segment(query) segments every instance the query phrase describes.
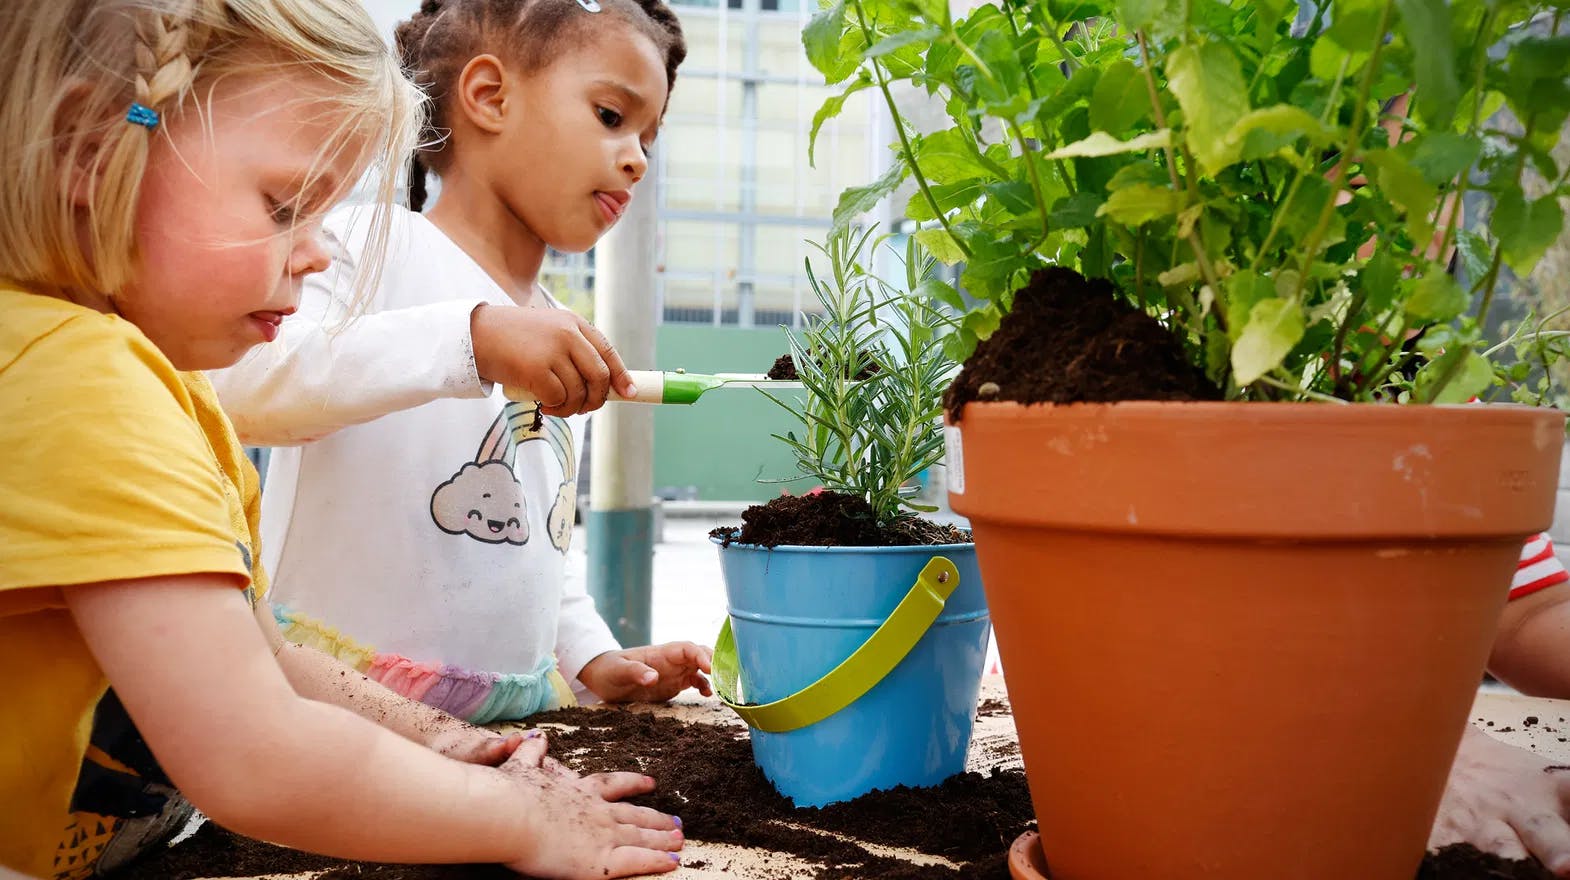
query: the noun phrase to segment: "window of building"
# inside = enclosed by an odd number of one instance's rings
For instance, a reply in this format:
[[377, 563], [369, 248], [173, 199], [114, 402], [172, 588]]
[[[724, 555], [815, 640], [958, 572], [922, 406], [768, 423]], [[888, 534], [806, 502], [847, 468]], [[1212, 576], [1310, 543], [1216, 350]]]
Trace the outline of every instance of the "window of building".
[[800, 0], [676, 0], [689, 48], [656, 150], [659, 173], [659, 276], [656, 283], [663, 321], [764, 327], [797, 323], [800, 311], [815, 307], [802, 264], [811, 242], [824, 239], [840, 190], [876, 179], [888, 159], [884, 150], [870, 150], [879, 107], [862, 92], [848, 101], [839, 118], [824, 125], [817, 141], [815, 168], [807, 162], [808, 134], [820, 105], [834, 92], [809, 63], [801, 46], [801, 32], [818, 4]]

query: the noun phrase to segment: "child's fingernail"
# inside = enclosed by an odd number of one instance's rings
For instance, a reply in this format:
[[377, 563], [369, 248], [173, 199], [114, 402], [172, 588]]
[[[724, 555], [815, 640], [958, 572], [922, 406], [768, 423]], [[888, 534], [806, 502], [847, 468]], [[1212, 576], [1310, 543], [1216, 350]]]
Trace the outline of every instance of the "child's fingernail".
[[673, 862], [680, 863], [680, 858], [679, 854], [673, 852], [668, 854]]
[[678, 830], [683, 829], [683, 819], [679, 816], [672, 816], [673, 820]]
[[527, 739], [535, 739], [539, 738], [543, 734], [538, 730], [531, 730], [523, 736]]

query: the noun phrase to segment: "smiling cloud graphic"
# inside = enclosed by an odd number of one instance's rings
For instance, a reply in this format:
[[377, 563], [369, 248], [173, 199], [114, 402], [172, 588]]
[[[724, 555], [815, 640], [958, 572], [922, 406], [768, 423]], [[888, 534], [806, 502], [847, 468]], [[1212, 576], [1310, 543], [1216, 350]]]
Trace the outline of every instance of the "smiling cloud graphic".
[[466, 534], [485, 543], [522, 545], [527, 542], [529, 535], [522, 488], [507, 465], [499, 461], [489, 461], [482, 464], [468, 463], [451, 479], [437, 488], [432, 496], [431, 513], [434, 521], [443, 531], [452, 534]]

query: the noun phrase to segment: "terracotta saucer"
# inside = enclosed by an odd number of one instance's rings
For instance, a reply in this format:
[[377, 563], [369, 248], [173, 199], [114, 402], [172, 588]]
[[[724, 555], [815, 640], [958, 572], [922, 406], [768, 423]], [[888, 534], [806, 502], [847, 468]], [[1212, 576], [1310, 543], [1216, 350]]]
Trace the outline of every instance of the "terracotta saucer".
[[1033, 830], [1021, 835], [1011, 846], [1008, 856], [1008, 865], [1013, 880], [1049, 880], [1045, 858], [1040, 845], [1039, 834]]

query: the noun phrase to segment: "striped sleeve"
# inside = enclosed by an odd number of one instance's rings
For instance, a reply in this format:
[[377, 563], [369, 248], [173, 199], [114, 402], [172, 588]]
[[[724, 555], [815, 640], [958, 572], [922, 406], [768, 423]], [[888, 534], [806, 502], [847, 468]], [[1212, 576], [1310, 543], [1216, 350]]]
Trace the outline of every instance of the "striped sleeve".
[[1570, 573], [1555, 555], [1554, 546], [1547, 534], [1539, 534], [1526, 542], [1522, 550], [1518, 567], [1513, 577], [1509, 596], [1511, 600], [1521, 598], [1553, 585], [1570, 581]]

